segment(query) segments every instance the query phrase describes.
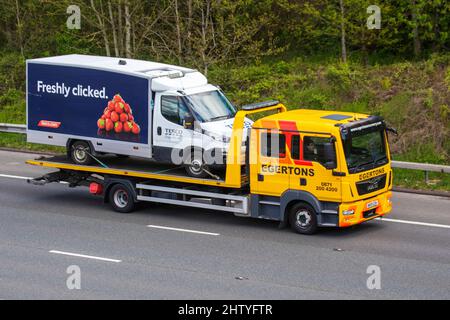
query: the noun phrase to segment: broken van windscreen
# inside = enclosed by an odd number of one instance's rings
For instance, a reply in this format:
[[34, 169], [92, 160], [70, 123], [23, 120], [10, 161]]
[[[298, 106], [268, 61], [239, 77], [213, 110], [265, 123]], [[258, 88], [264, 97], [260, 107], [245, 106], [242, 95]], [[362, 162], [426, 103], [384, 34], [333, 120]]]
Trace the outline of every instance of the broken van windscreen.
[[227, 98], [219, 91], [208, 91], [210, 92], [205, 92], [189, 95], [185, 97], [193, 112], [198, 121], [205, 122], [217, 121], [222, 120], [229, 119], [235, 116], [236, 110]]

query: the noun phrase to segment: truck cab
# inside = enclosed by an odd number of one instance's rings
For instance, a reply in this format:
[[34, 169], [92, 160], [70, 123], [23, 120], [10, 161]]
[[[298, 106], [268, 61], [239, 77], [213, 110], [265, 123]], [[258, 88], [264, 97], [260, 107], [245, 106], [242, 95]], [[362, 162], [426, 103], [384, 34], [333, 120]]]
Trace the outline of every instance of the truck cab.
[[[159, 71], [146, 73], [152, 77], [152, 89], [153, 95], [152, 99], [153, 129], [152, 133], [153, 139], [153, 156], [157, 161], [178, 164], [191, 164], [185, 168], [190, 176], [197, 177], [206, 177], [205, 168], [214, 167], [225, 167], [227, 152], [229, 146], [236, 109], [233, 105], [219, 88], [208, 83], [206, 78], [197, 71], [187, 72], [169, 71], [163, 72]], [[244, 124], [246, 130], [251, 126], [252, 122], [247, 118]]]
[[381, 117], [352, 113], [300, 109], [280, 113], [257, 120], [254, 124], [251, 135], [251, 144], [258, 147], [251, 148], [250, 161], [250, 185], [255, 214], [271, 219], [288, 220], [300, 233], [308, 233], [308, 228], [319, 226], [335, 226], [344, 227], [356, 224], [387, 214], [391, 209], [392, 172], [390, 165], [390, 155], [385, 123]]

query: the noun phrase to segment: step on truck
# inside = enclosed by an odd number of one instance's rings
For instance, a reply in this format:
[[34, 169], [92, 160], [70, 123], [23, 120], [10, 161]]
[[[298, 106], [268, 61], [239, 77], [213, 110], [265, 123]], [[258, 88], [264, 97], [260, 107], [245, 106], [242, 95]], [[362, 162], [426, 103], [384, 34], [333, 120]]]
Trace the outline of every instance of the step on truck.
[[[287, 111], [284, 106], [276, 100], [242, 107], [235, 115], [230, 143], [227, 153], [226, 169], [222, 175], [199, 178], [187, 176], [180, 167], [172, 166], [152, 165], [145, 161], [130, 158], [125, 161], [109, 157], [95, 158], [92, 165], [73, 164], [64, 157], [54, 157], [29, 160], [29, 164], [58, 170], [28, 182], [41, 185], [46, 183], [66, 181], [70, 187], [88, 186], [92, 194], [102, 196], [105, 203], [109, 203], [114, 210], [123, 213], [132, 212], [138, 202], [151, 202], [231, 212], [238, 216], [266, 219], [279, 221], [281, 226], [289, 224], [295, 232], [312, 235], [319, 227], [349, 227], [387, 214], [392, 210], [391, 193], [393, 179], [387, 132], [391, 130], [381, 117], [354, 113], [302, 109]], [[254, 117], [257, 113], [267, 115], [255, 120], [248, 132], [244, 130], [247, 116]]]
[[[184, 164], [188, 175], [195, 177], [207, 177], [207, 165], [213, 170], [221, 171], [225, 164], [226, 152], [228, 148], [236, 109], [217, 86], [209, 84], [206, 77], [196, 70], [177, 66], [139, 60], [83, 55], [65, 55], [27, 60], [27, 142], [66, 147], [68, 157], [74, 164], [89, 165], [94, 160], [90, 155], [114, 154], [116, 155], [138, 157], [159, 163]], [[251, 127], [251, 120], [245, 119], [245, 127]], [[205, 158], [210, 159], [209, 163], [203, 163]]]

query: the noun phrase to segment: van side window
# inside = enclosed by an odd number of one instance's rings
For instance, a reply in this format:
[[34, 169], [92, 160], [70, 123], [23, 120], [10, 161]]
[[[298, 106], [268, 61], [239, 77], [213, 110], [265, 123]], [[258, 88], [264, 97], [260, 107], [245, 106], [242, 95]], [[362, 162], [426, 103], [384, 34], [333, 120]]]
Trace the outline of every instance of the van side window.
[[291, 158], [295, 160], [299, 160], [300, 158], [300, 136], [298, 135], [292, 135], [291, 144]]
[[303, 156], [304, 160], [318, 162], [325, 165], [326, 159], [324, 152], [324, 144], [329, 142], [331, 138], [307, 136], [304, 136], [303, 141]]
[[180, 97], [174, 96], [161, 96], [161, 112], [164, 118], [171, 122], [179, 125], [183, 125], [183, 120], [186, 115], [190, 113], [188, 109]]
[[285, 158], [286, 156], [286, 139], [284, 134], [266, 133], [261, 133], [261, 155], [266, 157]]

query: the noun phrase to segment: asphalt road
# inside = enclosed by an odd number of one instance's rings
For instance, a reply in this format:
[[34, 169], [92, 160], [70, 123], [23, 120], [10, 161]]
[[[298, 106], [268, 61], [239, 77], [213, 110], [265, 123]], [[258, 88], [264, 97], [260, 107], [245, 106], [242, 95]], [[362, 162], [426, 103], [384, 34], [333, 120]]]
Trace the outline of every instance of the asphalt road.
[[[400, 193], [394, 195], [394, 209], [388, 221], [373, 221], [348, 229], [324, 229], [314, 236], [297, 235], [286, 229], [278, 230], [278, 223], [236, 217], [232, 214], [151, 204], [132, 214], [122, 215], [114, 212], [97, 197], [91, 196], [84, 188], [70, 189], [65, 185], [31, 186], [18, 177], [35, 177], [46, 171], [40, 168], [24, 165], [24, 161], [35, 155], [0, 151], [0, 299], [290, 299], [450, 299], [450, 200], [446, 198]], [[67, 272], [68, 266], [78, 266], [81, 273], [81, 289], [68, 290], [67, 281], [70, 276]], [[381, 289], [369, 289], [367, 268], [372, 265], [379, 266]]]

